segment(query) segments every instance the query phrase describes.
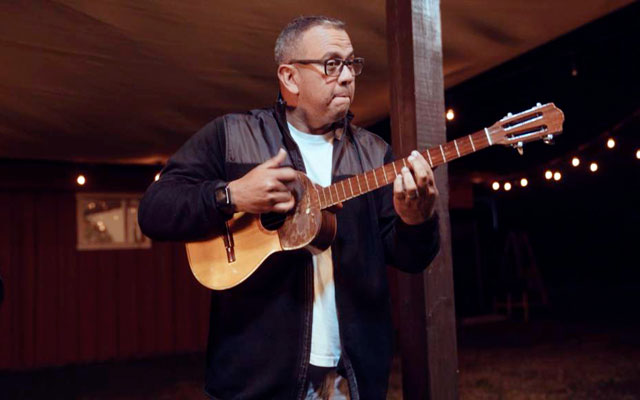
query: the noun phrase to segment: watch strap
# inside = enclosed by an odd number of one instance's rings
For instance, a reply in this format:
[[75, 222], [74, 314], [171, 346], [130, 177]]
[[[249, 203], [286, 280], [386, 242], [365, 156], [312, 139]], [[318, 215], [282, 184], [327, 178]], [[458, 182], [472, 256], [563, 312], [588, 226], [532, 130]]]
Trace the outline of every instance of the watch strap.
[[214, 195], [215, 203], [218, 210], [223, 212], [227, 214], [232, 214], [236, 211], [231, 197], [231, 195], [228, 184], [223, 187], [221, 187], [215, 190]]

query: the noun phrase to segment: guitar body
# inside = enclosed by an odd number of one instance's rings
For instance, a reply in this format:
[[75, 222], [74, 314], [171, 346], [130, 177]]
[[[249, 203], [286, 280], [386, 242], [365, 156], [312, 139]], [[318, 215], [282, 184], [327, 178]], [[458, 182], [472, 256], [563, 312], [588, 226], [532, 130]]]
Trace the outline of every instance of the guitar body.
[[318, 193], [314, 185], [304, 173], [299, 172], [293, 191], [296, 201], [294, 209], [286, 214], [267, 214], [259, 215], [244, 213], [237, 213], [209, 238], [205, 240], [186, 244], [187, 255], [192, 272], [199, 282], [210, 289], [221, 290], [236, 286], [248, 278], [264, 261], [268, 256], [278, 251], [292, 250], [304, 248], [314, 254], [320, 253], [330, 246], [336, 233], [336, 214], [320, 209]]

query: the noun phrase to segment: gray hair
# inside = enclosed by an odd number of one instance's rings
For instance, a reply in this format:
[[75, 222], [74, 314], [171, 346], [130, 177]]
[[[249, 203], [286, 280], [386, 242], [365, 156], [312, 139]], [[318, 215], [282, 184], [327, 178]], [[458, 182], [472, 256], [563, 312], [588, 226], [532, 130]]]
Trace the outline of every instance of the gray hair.
[[326, 25], [336, 29], [345, 30], [346, 24], [342, 21], [334, 18], [323, 16], [299, 16], [286, 25], [276, 40], [274, 52], [275, 60], [278, 65], [287, 62], [296, 48], [303, 33], [316, 26]]

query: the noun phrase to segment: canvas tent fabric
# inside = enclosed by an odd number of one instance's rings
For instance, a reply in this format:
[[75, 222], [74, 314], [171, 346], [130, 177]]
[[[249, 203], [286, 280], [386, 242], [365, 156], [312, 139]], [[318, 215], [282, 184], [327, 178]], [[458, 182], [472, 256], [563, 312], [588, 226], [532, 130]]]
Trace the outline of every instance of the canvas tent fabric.
[[[367, 125], [388, 116], [389, 96], [384, 1], [279, 1], [123, 0], [104, 1], [60, 0], [0, 2], [0, 158], [62, 160], [83, 162], [136, 163], [161, 163], [202, 125], [218, 115], [269, 105], [275, 101], [277, 87], [272, 46], [281, 28], [297, 15], [324, 14], [345, 20], [357, 54], [366, 58], [365, 72], [358, 79], [354, 111], [357, 123]], [[496, 0], [490, 1], [448, 0], [441, 3], [445, 87], [450, 87], [628, 4], [630, 0], [538, 0]]]

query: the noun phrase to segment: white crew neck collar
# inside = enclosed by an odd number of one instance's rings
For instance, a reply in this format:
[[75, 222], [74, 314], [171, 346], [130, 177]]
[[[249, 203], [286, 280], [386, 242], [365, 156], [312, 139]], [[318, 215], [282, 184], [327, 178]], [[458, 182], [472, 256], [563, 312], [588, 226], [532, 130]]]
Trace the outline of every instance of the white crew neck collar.
[[329, 132], [321, 135], [303, 132], [295, 128], [291, 123], [287, 121], [288, 128], [291, 134], [296, 140], [296, 141], [300, 140], [309, 143], [324, 143], [331, 142], [334, 136], [334, 131]]

